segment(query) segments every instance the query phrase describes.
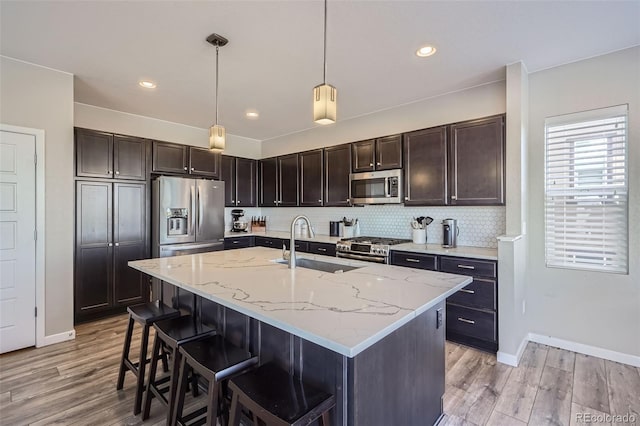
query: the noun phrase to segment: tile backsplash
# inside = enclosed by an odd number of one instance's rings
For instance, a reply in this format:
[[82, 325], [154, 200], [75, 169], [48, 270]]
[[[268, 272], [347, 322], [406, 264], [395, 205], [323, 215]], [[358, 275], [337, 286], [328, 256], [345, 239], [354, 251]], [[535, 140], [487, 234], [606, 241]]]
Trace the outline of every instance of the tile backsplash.
[[[427, 242], [437, 244], [442, 243], [442, 231], [441, 220], [448, 218], [457, 219], [459, 228], [458, 245], [467, 246], [497, 248], [496, 237], [505, 233], [505, 206], [459, 207], [405, 207], [401, 205], [368, 205], [363, 207], [351, 207], [340, 208], [336, 207], [314, 208], [310, 207], [284, 208], [247, 208], [245, 215], [249, 221], [252, 216], [267, 216], [267, 230], [278, 231], [288, 231], [294, 215], [302, 214], [308, 216], [316, 231], [320, 234], [329, 235], [329, 221], [339, 220], [344, 217], [359, 219], [361, 235], [411, 239], [411, 221], [413, 217], [430, 216], [435, 220], [427, 228]], [[231, 226], [230, 208], [226, 208], [225, 214], [228, 230]]]

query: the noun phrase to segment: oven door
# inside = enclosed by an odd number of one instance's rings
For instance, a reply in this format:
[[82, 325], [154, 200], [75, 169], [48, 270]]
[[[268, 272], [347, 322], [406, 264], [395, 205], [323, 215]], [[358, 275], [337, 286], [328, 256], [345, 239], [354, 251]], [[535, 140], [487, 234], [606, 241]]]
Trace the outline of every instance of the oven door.
[[358, 254], [350, 252], [336, 252], [337, 257], [359, 260], [378, 263], [383, 263], [388, 264], [388, 257], [384, 256], [365, 254]]
[[399, 191], [400, 185], [400, 170], [389, 170], [391, 171], [376, 172], [356, 173], [350, 175], [350, 199], [352, 204], [380, 204], [401, 203], [401, 199]]

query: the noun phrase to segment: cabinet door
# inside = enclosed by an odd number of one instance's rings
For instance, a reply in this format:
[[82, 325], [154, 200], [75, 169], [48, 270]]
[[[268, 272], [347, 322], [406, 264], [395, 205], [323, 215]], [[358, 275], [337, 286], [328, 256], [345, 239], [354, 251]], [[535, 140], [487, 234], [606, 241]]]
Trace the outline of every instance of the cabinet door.
[[202, 148], [190, 146], [189, 149], [189, 173], [191, 174], [216, 178], [220, 177], [220, 159], [221, 155], [219, 153], [213, 152], [206, 148]]
[[147, 161], [146, 159], [147, 145], [147, 140], [126, 136], [114, 135], [114, 177], [119, 179], [146, 180], [147, 172], [146, 167]]
[[451, 125], [451, 205], [499, 205], [504, 203], [504, 117], [500, 116]]
[[133, 303], [140, 303], [148, 298], [149, 285], [148, 281], [143, 274], [127, 265], [127, 261], [143, 259], [148, 257], [147, 240], [147, 188], [145, 183], [135, 184], [115, 183], [113, 190], [113, 223], [114, 245], [114, 277], [113, 281], [115, 305], [129, 305]]
[[298, 154], [291, 154], [284, 156], [278, 157], [279, 176], [279, 188], [280, 196], [278, 206], [298, 206]]
[[94, 131], [83, 129], [76, 129], [75, 133], [76, 145], [76, 175], [80, 177], [88, 177], [109, 178], [113, 177], [113, 135], [108, 133]]
[[235, 165], [236, 201], [236, 205], [240, 207], [252, 207], [256, 206], [256, 160], [241, 158], [236, 158]]
[[305, 152], [299, 154], [300, 168], [300, 206], [323, 206], [323, 149]]
[[259, 206], [264, 207], [274, 207], [278, 205], [278, 175], [277, 171], [278, 167], [278, 162], [276, 157], [265, 159], [259, 161]]
[[74, 289], [76, 318], [85, 316], [111, 307], [113, 298], [112, 291], [112, 258], [113, 254], [112, 239], [112, 184], [105, 182], [94, 182], [76, 181], [76, 237], [75, 260], [75, 278]]
[[405, 205], [447, 205], [447, 186], [447, 145], [446, 128], [444, 126], [407, 133], [404, 136], [404, 157]]
[[225, 207], [236, 207], [236, 200], [235, 196], [236, 188], [236, 158], [231, 156], [221, 155], [221, 167], [220, 174], [221, 178], [225, 183]]
[[325, 193], [324, 206], [349, 206], [349, 187], [350, 185], [349, 176], [351, 169], [351, 144], [346, 144], [325, 148]]
[[376, 148], [375, 150], [376, 154], [376, 170], [384, 170], [402, 168], [402, 135], [394, 135], [376, 139]]
[[352, 143], [353, 154], [352, 155], [353, 162], [352, 169], [354, 173], [359, 172], [372, 171], [375, 169], [374, 165], [375, 157], [375, 139]]
[[187, 173], [187, 146], [162, 142], [153, 141], [153, 171], [157, 172], [178, 173], [183, 174]]

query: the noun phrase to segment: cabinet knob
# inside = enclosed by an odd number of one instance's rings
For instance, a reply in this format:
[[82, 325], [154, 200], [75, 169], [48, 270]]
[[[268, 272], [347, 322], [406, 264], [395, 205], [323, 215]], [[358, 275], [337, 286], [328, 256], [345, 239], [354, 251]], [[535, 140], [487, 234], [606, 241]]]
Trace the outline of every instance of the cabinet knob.
[[238, 200], [237, 199], [236, 204], [239, 204], [240, 202], [240, 200]]
[[186, 171], [189, 169], [186, 167], [182, 168]]
[[112, 173], [112, 171], [111, 170], [107, 170], [107, 174], [111, 175]]
[[457, 200], [457, 195], [452, 195], [451, 198], [453, 200]]
[[234, 203], [236, 202], [233, 200], [231, 200], [232, 205]]
[[108, 247], [112, 247], [113, 245], [113, 243], [108, 243]]
[[322, 199], [320, 199], [317, 201], [321, 203], [322, 201]]
[[370, 162], [369, 166], [373, 166], [375, 164], [371, 163]]
[[375, 163], [379, 166], [381, 165], [381, 162], [379, 162]]
[[191, 167], [191, 171], [195, 171], [195, 168], [193, 167]]
[[115, 171], [115, 174], [118, 175], [120, 174], [119, 171]]
[[120, 245], [117, 241], [115, 244], [116, 248], [117, 247]]
[[407, 196], [406, 195], [405, 200], [409, 200], [409, 197]]
[[277, 204], [279, 202], [276, 200], [274, 200], [274, 204]]

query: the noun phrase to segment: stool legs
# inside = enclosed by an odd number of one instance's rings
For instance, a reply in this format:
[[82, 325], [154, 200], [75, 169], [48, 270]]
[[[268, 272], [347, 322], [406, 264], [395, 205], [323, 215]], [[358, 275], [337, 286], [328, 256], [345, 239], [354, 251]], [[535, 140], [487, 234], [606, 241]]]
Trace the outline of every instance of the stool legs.
[[[149, 376], [147, 384], [147, 388], [145, 394], [144, 408], [142, 418], [144, 420], [148, 419], [150, 414], [150, 410], [151, 400], [153, 395], [150, 389], [151, 385], [155, 382], [155, 378], [157, 369], [157, 361], [159, 353], [161, 349], [160, 339], [156, 335], [154, 339], [154, 343], [151, 355], [151, 363], [149, 372]], [[163, 357], [163, 365], [166, 361]]]
[[133, 330], [134, 322], [133, 317], [129, 316], [128, 326], [126, 332], [124, 345], [123, 352], [120, 365], [119, 372], [116, 389], [119, 390], [123, 389], [125, 375], [127, 368], [125, 364], [125, 359], [128, 359], [130, 349]]
[[146, 366], [147, 349], [149, 334], [149, 325], [143, 325], [142, 343], [141, 341], [140, 356], [138, 370], [138, 375], [137, 379], [135, 400], [134, 409], [134, 415], [140, 414], [142, 405], [142, 398], [144, 390], [144, 382]]
[[167, 424], [171, 426], [177, 425], [178, 416], [181, 416], [183, 409], [187, 383], [188, 379], [186, 372], [186, 359], [183, 359], [180, 366], [179, 380], [178, 385], [177, 393], [177, 397], [175, 401], [175, 406], [171, 417]]

